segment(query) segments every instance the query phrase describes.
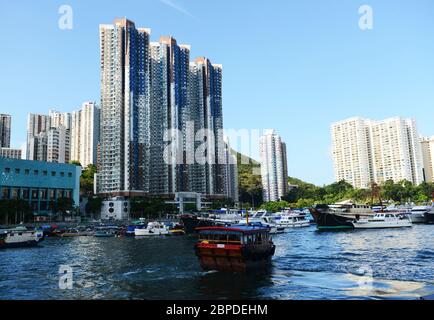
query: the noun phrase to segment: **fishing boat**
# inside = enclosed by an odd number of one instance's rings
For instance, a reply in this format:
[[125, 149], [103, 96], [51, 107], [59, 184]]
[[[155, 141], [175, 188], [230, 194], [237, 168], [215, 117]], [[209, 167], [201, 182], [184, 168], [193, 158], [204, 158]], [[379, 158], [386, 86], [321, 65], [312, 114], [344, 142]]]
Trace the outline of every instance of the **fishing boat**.
[[390, 228], [394, 228], [411, 227], [412, 223], [411, 219], [407, 216], [401, 215], [396, 213], [388, 212], [378, 212], [371, 218], [358, 219], [358, 220], [352, 222], [355, 229], [369, 229]]
[[140, 229], [135, 229], [135, 236], [137, 237], [154, 236], [169, 235], [170, 233], [169, 228], [163, 224], [158, 222], [149, 222], [146, 228]]
[[28, 230], [24, 227], [17, 227], [12, 229], [0, 229], [0, 249], [7, 248], [28, 247], [32, 247], [37, 246], [40, 241], [43, 240], [43, 230]]
[[195, 228], [201, 227], [205, 227], [217, 225], [215, 219], [210, 218], [208, 214], [198, 213], [195, 214], [185, 214], [181, 215], [181, 221], [184, 227], [185, 232], [188, 234], [192, 234], [197, 232]]
[[225, 227], [219, 226], [198, 228], [199, 235], [199, 239], [195, 246], [195, 252], [198, 257], [203, 270], [208, 271], [212, 270], [230, 272], [245, 272], [252, 269], [269, 265], [275, 252], [275, 247], [270, 236], [268, 227], [252, 225], [234, 225], [229, 227]]
[[351, 223], [355, 220], [373, 217], [375, 213], [369, 205], [361, 205], [355, 204], [350, 201], [343, 202], [331, 205], [317, 205], [316, 207], [309, 209], [317, 225], [318, 230], [323, 231], [332, 230], [353, 229], [354, 225]]
[[181, 215], [181, 220], [184, 227], [184, 231], [188, 234], [192, 234], [197, 232], [197, 228], [201, 227], [218, 226], [222, 226], [234, 224], [238, 224], [242, 217], [238, 212], [230, 210], [224, 208], [222, 209], [213, 211], [209, 213], [203, 213], [185, 214]]

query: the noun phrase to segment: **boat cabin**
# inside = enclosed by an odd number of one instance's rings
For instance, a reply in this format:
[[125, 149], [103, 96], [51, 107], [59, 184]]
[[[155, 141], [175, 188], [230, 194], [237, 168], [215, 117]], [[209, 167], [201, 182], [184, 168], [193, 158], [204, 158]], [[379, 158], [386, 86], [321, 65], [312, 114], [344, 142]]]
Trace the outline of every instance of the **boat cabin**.
[[196, 228], [199, 232], [199, 242], [211, 244], [232, 245], [258, 245], [270, 242], [270, 237], [269, 228], [264, 226], [251, 226], [239, 225], [241, 226], [223, 227], [210, 227]]

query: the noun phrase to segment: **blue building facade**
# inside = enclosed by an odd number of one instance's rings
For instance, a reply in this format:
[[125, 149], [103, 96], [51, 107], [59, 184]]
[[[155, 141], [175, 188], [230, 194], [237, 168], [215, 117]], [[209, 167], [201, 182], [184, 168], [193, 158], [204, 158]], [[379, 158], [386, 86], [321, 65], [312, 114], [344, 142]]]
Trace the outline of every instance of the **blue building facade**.
[[34, 215], [48, 215], [55, 213], [54, 209], [59, 198], [72, 198], [75, 206], [79, 206], [79, 195], [81, 167], [74, 165], [15, 159], [0, 158], [0, 199], [22, 199], [28, 201], [33, 211]]

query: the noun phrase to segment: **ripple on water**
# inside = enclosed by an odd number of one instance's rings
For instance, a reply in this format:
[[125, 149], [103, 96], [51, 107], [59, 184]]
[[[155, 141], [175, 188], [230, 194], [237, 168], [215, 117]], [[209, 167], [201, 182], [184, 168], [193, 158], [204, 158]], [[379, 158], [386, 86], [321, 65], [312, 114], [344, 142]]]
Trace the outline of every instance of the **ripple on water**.
[[[195, 239], [190, 237], [147, 239], [120, 238], [103, 239], [84, 237], [69, 239], [48, 239], [42, 243], [40, 248], [0, 250], [0, 298], [7, 299], [249, 299], [383, 299], [400, 298], [409, 299], [434, 292], [432, 276], [434, 272], [434, 240], [432, 236], [433, 226], [421, 225], [410, 229], [324, 233], [315, 232], [315, 227], [294, 230], [272, 237], [277, 247], [271, 270], [252, 274], [226, 274], [202, 271], [193, 250]], [[72, 266], [75, 286], [73, 290], [62, 290], [58, 288], [59, 268], [62, 264]], [[358, 271], [372, 269], [373, 280], [371, 289], [361, 286], [366, 279]]]

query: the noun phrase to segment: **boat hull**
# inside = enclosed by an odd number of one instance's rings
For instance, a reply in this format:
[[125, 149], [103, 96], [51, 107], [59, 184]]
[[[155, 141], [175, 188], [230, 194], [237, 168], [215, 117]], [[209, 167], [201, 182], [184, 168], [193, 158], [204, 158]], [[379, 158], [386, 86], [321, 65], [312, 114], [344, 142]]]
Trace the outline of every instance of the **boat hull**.
[[34, 247], [38, 246], [39, 243], [40, 242], [35, 240], [22, 242], [16, 242], [12, 243], [2, 242], [0, 239], [0, 249], [17, 248], [23, 248]]
[[425, 213], [425, 223], [430, 224], [434, 224], [434, 211], [433, 213], [429, 212], [427, 213]]
[[319, 230], [323, 231], [332, 230], [340, 230], [353, 229], [354, 227], [352, 223], [352, 219], [338, 215], [330, 213], [324, 212], [326, 213], [320, 213], [318, 217], [317, 224], [318, 231]]
[[424, 214], [412, 214], [411, 217], [412, 223], [416, 223], [415, 224], [419, 223], [421, 224], [426, 223], [426, 218]]
[[310, 222], [305, 222], [301, 223], [296, 223], [290, 224], [292, 223], [284, 224], [286, 223], [278, 224], [281, 227], [286, 228], [284, 229], [291, 228], [297, 228], [308, 227], [310, 226]]
[[412, 227], [412, 223], [408, 222], [409, 223], [397, 223], [399, 224], [393, 223], [359, 223], [355, 222], [357, 223], [353, 223], [355, 229], [377, 229], [396, 228], [401, 228]]
[[195, 246], [196, 255], [199, 257], [201, 268], [205, 271], [216, 271], [242, 273], [272, 264], [270, 263], [275, 251], [275, 246], [273, 245], [253, 249], [240, 245], [224, 245], [222, 246], [206, 244], [199, 244]]

